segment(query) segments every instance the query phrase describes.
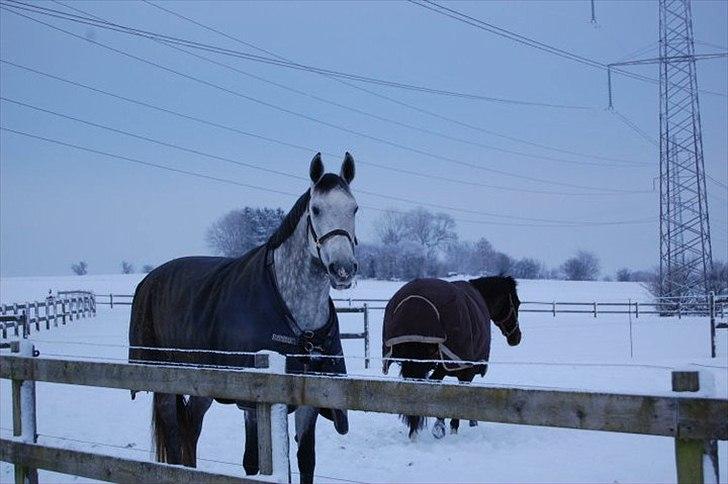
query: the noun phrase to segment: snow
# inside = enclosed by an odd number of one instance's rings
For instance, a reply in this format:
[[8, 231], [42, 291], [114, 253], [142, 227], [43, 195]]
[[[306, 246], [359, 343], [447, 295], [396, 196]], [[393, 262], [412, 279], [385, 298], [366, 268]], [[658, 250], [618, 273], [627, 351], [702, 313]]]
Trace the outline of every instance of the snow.
[[[457, 434], [435, 441], [428, 428], [412, 443], [396, 415], [350, 412], [350, 433], [340, 437], [329, 422], [322, 419], [317, 428], [317, 474], [319, 482], [484, 482], [675, 482], [674, 442], [672, 438], [486, 423], [470, 429], [465, 421]], [[697, 395], [728, 399], [728, 331], [718, 330], [718, 359], [710, 359], [708, 318], [632, 318], [634, 358], [630, 358], [630, 321], [626, 315], [605, 315], [522, 313], [523, 343], [515, 348], [508, 347], [499, 333], [494, 334], [491, 366], [482, 384], [569, 389], [663, 395], [670, 395], [670, 373], [674, 368], [699, 370], [706, 383]], [[133, 402], [128, 391], [42, 383], [36, 384], [39, 443], [135, 458], [150, 458], [151, 395], [139, 393]], [[97, 318], [82, 319], [32, 336], [42, 356], [125, 360], [129, 306], [100, 306]], [[207, 414], [199, 447], [199, 468], [241, 475], [244, 444], [243, 415], [235, 406], [215, 404]], [[17, 278], [0, 278], [0, 298], [4, 303], [43, 299], [49, 290], [87, 289], [102, 293], [132, 294], [141, 274], [123, 275]], [[649, 293], [638, 283], [547, 281], [518, 281], [521, 300], [605, 302], [650, 301]], [[348, 298], [389, 298], [402, 283], [364, 280], [351, 290], [337, 292], [332, 296]], [[381, 362], [374, 359], [370, 369], [364, 370], [362, 341], [343, 341], [350, 374], [381, 377]], [[0, 381], [0, 434], [7, 436], [12, 425], [10, 383]], [[372, 357], [379, 357], [382, 310], [372, 310], [370, 320]], [[341, 314], [342, 331], [361, 330], [361, 314]], [[719, 442], [720, 481], [728, 481], [728, 445]], [[43, 482], [81, 482], [85, 479], [41, 471]], [[0, 482], [12, 481], [12, 465], [0, 463]], [[297, 471], [295, 442], [291, 438], [292, 471]]]

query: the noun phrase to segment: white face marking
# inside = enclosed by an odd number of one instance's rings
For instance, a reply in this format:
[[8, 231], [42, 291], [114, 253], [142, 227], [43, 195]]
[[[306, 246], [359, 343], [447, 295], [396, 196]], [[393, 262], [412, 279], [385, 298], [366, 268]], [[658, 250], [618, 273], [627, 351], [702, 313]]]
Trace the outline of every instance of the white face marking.
[[[311, 222], [319, 238], [332, 231], [338, 229], [346, 231], [353, 241], [355, 237], [355, 215], [357, 207], [357, 203], [351, 194], [343, 189], [336, 188], [325, 193], [321, 193], [312, 189], [309, 211]], [[356, 262], [351, 240], [342, 235], [337, 235], [324, 241], [320, 248], [321, 261], [328, 272], [333, 288], [339, 288], [349, 287], [356, 271]], [[311, 254], [318, 259], [319, 253], [316, 247], [313, 237], [309, 237]]]

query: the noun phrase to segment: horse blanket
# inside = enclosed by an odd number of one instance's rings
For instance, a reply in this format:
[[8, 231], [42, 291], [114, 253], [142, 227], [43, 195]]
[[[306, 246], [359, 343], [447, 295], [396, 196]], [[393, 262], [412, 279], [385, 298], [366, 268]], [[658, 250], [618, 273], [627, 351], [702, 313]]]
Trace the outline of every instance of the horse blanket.
[[[190, 257], [173, 260], [150, 272], [138, 285], [133, 302], [129, 339], [130, 346], [250, 352], [269, 350], [288, 355], [306, 354], [308, 357], [287, 357], [286, 371], [290, 373], [320, 372], [346, 374], [344, 358], [326, 358], [326, 355], [343, 355], [340, 338], [338, 319], [333, 303], [329, 298], [330, 318], [326, 325], [315, 331], [301, 331], [278, 291], [274, 267], [273, 250], [264, 244], [239, 258], [209, 257]], [[254, 357], [249, 355], [233, 355], [218, 353], [157, 351], [150, 349], [129, 348], [129, 360], [207, 364], [238, 367], [254, 367]]]
[[[383, 330], [383, 354], [386, 372], [391, 361], [386, 359], [392, 356], [394, 345], [414, 342], [437, 344], [441, 360], [488, 361], [490, 349], [490, 315], [484, 300], [478, 291], [467, 281], [448, 282], [439, 279], [425, 278], [411, 281], [398, 290], [388, 303], [385, 310]], [[456, 370], [470, 366], [462, 364], [453, 363], [444, 367], [449, 370]], [[481, 374], [485, 373], [486, 365], [482, 365]]]

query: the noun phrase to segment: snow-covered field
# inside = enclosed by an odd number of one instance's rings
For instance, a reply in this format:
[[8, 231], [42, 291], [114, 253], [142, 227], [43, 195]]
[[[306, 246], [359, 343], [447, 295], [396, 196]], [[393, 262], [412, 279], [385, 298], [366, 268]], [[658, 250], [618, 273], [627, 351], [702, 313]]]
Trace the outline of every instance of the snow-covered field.
[[[321, 421], [317, 431], [317, 473], [319, 481], [404, 482], [675, 482], [674, 444], [671, 438], [485, 423], [476, 428], [461, 426], [460, 435], [448, 435], [438, 442], [426, 430], [417, 442], [410, 442], [396, 415], [351, 412], [349, 435], [339, 436], [328, 421]], [[709, 358], [709, 326], [706, 318], [663, 319], [643, 316], [631, 320], [634, 357], [630, 357], [630, 319], [625, 315], [579, 315], [521, 314], [524, 341], [516, 348], [508, 347], [498, 333], [494, 337], [490, 370], [479, 383], [670, 395], [670, 370], [691, 365], [714, 376], [715, 387], [700, 393], [706, 396], [728, 399], [728, 331], [718, 330], [718, 359]], [[137, 458], [149, 458], [150, 395], [141, 395], [131, 402], [128, 391], [37, 383], [39, 442]], [[125, 359], [129, 306], [100, 306], [97, 318], [83, 319], [32, 336], [42, 356]], [[199, 448], [200, 468], [240, 475], [244, 438], [242, 413], [233, 406], [213, 405], [205, 421]], [[42, 299], [50, 290], [89, 289], [99, 293], [131, 293], [142, 275], [20, 278], [0, 279], [0, 300], [8, 302]], [[541, 281], [520, 281], [519, 294], [523, 300], [602, 301], [649, 301], [649, 294], [637, 283]], [[364, 280], [350, 291], [336, 292], [335, 297], [388, 298], [402, 283]], [[381, 363], [375, 360], [370, 370], [364, 370], [362, 341], [346, 341], [344, 349], [350, 374], [380, 376]], [[11, 427], [11, 402], [9, 381], [0, 381], [0, 432], [6, 437]], [[371, 319], [373, 357], [377, 357], [381, 342], [381, 311], [374, 310]], [[728, 446], [720, 442], [719, 453], [722, 482], [728, 481]], [[361, 328], [361, 315], [339, 315], [344, 331]], [[84, 479], [41, 472], [43, 481], [62, 482]], [[1, 463], [0, 482], [12, 481], [12, 466]]]

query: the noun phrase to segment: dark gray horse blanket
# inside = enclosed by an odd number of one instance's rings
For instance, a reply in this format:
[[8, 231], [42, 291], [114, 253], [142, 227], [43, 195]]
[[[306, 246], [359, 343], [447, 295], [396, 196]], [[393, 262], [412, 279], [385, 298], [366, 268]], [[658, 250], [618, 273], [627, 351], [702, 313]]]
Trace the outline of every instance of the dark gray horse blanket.
[[[207, 257], [191, 257], [172, 260], [149, 273], [139, 284], [134, 295], [129, 337], [130, 346], [156, 347], [253, 352], [269, 350], [288, 355], [311, 354], [307, 358], [287, 357], [286, 370], [290, 373], [319, 372], [346, 374], [344, 358], [326, 358], [325, 355], [342, 355], [338, 320], [333, 303], [329, 298], [330, 318], [325, 326], [314, 332], [305, 332], [301, 330], [287, 308], [278, 290], [274, 268], [273, 250], [265, 245], [252, 250], [239, 258]], [[130, 348], [129, 360], [206, 364], [239, 367], [254, 367], [253, 356], [184, 352], [170, 352]]]
[[[388, 303], [385, 310], [383, 330], [383, 356], [385, 360], [385, 373], [388, 366], [387, 358], [391, 356], [394, 346], [401, 343], [415, 342], [436, 344], [442, 360], [487, 361], [489, 357], [491, 336], [490, 331], [490, 316], [484, 300], [478, 291], [467, 281], [459, 281], [451, 282], [430, 278], [413, 280], [398, 290]], [[470, 366], [454, 363], [445, 365], [447, 369], [454, 370]], [[487, 368], [483, 364], [482, 373]]]

